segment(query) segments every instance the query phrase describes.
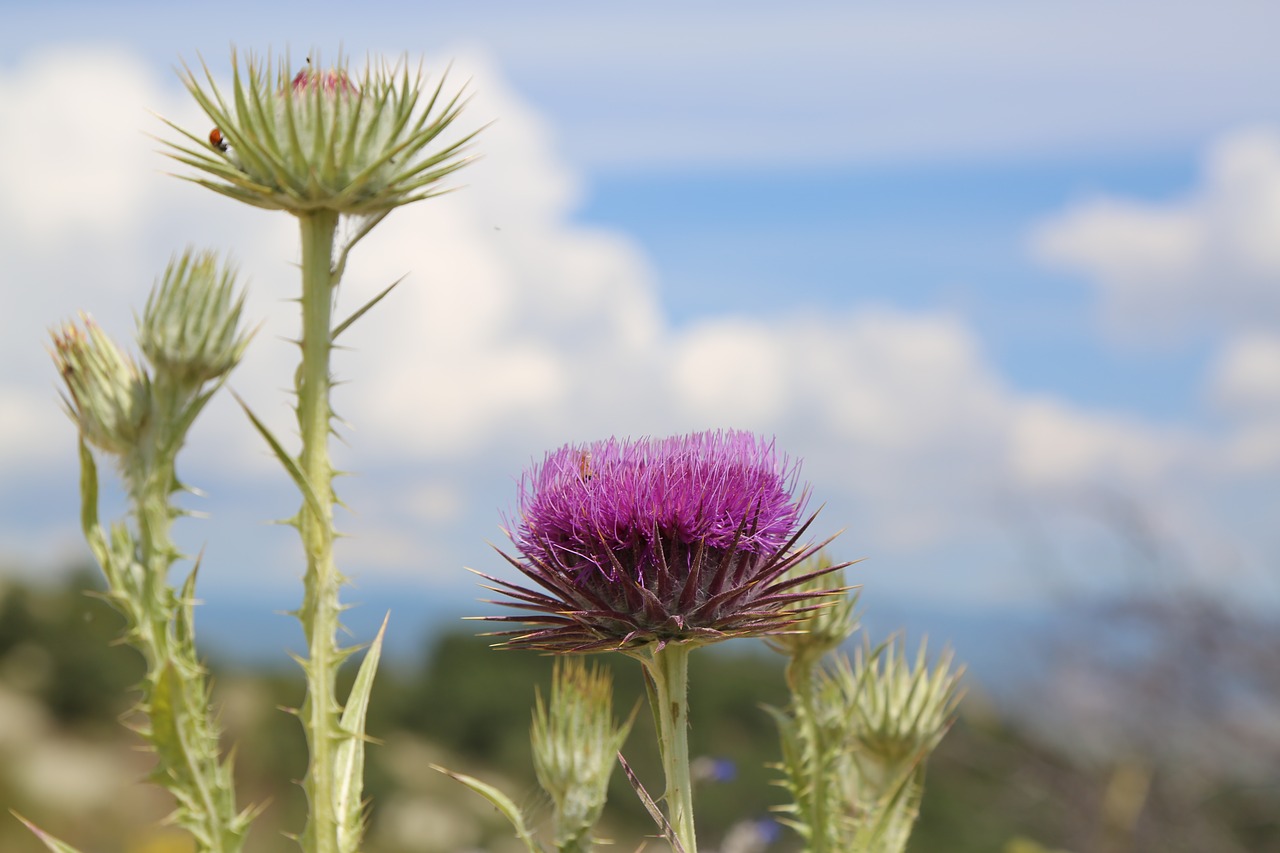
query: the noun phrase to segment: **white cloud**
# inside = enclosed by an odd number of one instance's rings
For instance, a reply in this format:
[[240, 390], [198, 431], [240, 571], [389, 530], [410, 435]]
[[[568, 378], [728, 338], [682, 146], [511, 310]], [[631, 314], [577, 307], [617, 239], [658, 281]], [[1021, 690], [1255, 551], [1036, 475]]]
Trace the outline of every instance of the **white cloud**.
[[1273, 333], [1255, 332], [1240, 335], [1224, 346], [1210, 375], [1209, 388], [1214, 400], [1226, 410], [1247, 413], [1264, 411], [1280, 414], [1280, 336]]
[[777, 422], [788, 402], [789, 378], [785, 342], [763, 322], [728, 318], [699, 323], [685, 331], [675, 343], [667, 380], [674, 393], [674, 401], [696, 418], [711, 423], [751, 423], [762, 429]]
[[1128, 491], [1145, 490], [1162, 481], [1170, 471], [1191, 449], [1185, 439], [1180, 441], [1175, 434], [1164, 434], [1136, 420], [1096, 413], [1085, 413], [1056, 399], [1029, 399], [1016, 404], [1010, 413], [1010, 457], [1015, 479], [1026, 486], [1061, 489], [1093, 483], [1121, 487]]
[[1245, 328], [1280, 321], [1280, 243], [1274, 236], [1280, 233], [1280, 132], [1267, 129], [1236, 133], [1217, 141], [1207, 156], [1199, 186], [1184, 198], [1158, 204], [1104, 196], [1077, 204], [1039, 226], [1032, 236], [1033, 249], [1043, 261], [1082, 273], [1099, 292], [1104, 319], [1113, 333], [1129, 339]]
[[1280, 337], [1272, 332], [1251, 332], [1241, 334], [1226, 342], [1221, 348], [1206, 380], [1206, 396], [1225, 417], [1228, 425], [1222, 451], [1224, 468], [1240, 476], [1255, 477], [1274, 473], [1280, 466]]
[[[1208, 149], [1198, 184], [1182, 197], [1153, 203], [1106, 196], [1076, 205], [1039, 226], [1033, 234], [1033, 248], [1044, 261], [1080, 272], [1098, 293], [1104, 321], [1111, 332], [1125, 341], [1209, 339], [1219, 348], [1204, 377], [1205, 399], [1222, 418], [1217, 437], [1200, 448], [1195, 461], [1220, 489], [1232, 478], [1251, 479], [1275, 470], [1280, 457], [1280, 345], [1274, 331], [1280, 315], [1280, 197], [1280, 130], [1254, 129], [1225, 135]], [[1150, 456], [1151, 447], [1142, 448], [1140, 439], [1123, 457], [1127, 465]]]
[[0, 222], [26, 240], [37, 240], [46, 250], [68, 234], [87, 232], [116, 239], [136, 228], [147, 190], [146, 176], [156, 169], [145, 139], [138, 132], [138, 123], [159, 101], [159, 90], [141, 62], [126, 54], [106, 48], [64, 49], [34, 54], [11, 74], [0, 76], [0, 138], [5, 139], [5, 155], [0, 160], [0, 191], [6, 200], [0, 207]]

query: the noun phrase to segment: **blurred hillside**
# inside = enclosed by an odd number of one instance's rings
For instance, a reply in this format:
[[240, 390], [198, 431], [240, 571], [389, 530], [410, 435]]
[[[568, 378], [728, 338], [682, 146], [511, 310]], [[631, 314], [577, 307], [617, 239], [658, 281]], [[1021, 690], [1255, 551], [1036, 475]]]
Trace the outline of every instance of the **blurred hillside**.
[[[1165, 598], [1078, 606], [1065, 633], [1043, 648], [1044, 667], [997, 703], [972, 684], [959, 720], [934, 759], [912, 853], [1214, 851], [1280, 851], [1280, 627], [1195, 598]], [[0, 589], [0, 802], [90, 852], [147, 853], [187, 850], [180, 835], [150, 828], [170, 807], [144, 779], [150, 760], [118, 718], [128, 718], [132, 685], [142, 673], [136, 652], [115, 643], [121, 622], [105, 603], [90, 596], [94, 575], [83, 573], [66, 583], [35, 586], [6, 582]], [[374, 801], [367, 853], [518, 850], [505, 823], [487, 803], [428, 767], [437, 762], [497, 784], [524, 806], [546, 813], [531, 767], [527, 735], [535, 685], [547, 683], [552, 663], [544, 656], [491, 650], [481, 638], [457, 632], [430, 639], [414, 662], [397, 662], [380, 673], [371, 709], [368, 793]], [[700, 834], [711, 851], [746, 821], [767, 821], [782, 793], [768, 764], [777, 759], [776, 734], [761, 705], [785, 703], [780, 659], [760, 644], [744, 642], [708, 649], [691, 659], [692, 748], [705, 772], [697, 794]], [[302, 681], [292, 666], [227, 665], [212, 661], [225, 721], [236, 743], [241, 797], [269, 804], [250, 841], [253, 852], [292, 849], [280, 834], [301, 827], [303, 744], [295, 719], [277, 709], [299, 705]], [[604, 832], [632, 851], [653, 829], [621, 774], [616, 775]], [[648, 713], [641, 713], [625, 752], [647, 788], [661, 790]], [[639, 702], [644, 688], [633, 661], [605, 659], [614, 665], [619, 714]], [[0, 820], [0, 850], [36, 853], [40, 848], [15, 819]], [[768, 851], [796, 850], [795, 838], [782, 828]]]

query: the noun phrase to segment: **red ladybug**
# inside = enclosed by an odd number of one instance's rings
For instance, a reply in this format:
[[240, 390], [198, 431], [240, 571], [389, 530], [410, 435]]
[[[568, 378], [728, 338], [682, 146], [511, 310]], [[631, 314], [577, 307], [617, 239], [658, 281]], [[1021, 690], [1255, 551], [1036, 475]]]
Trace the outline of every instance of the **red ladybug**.
[[209, 141], [212, 146], [220, 151], [225, 152], [229, 147], [227, 142], [219, 129], [216, 127], [209, 132]]

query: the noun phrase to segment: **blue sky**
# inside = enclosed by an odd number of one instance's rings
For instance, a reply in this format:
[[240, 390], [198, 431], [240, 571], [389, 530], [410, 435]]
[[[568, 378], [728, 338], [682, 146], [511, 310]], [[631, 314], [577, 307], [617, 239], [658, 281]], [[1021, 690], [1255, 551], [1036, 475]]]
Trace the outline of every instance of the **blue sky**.
[[[421, 4], [33, 4], [0, 4], [0, 248], [6, 292], [0, 379], [0, 561], [40, 569], [84, 554], [75, 532], [74, 432], [59, 411], [42, 338], [46, 328], [84, 308], [121, 339], [170, 253], [189, 243], [232, 251], [251, 282], [250, 310], [267, 323], [233, 385], [287, 434], [288, 305], [297, 240], [288, 218], [250, 211], [171, 179], [147, 134], [165, 133], [148, 109], [203, 132], [171, 66], [200, 54], [220, 80], [228, 76], [227, 48], [422, 57], [433, 74], [451, 59], [476, 94], [466, 119], [490, 126], [459, 193], [397, 213], [352, 258], [346, 304], [408, 272], [399, 300], [364, 320], [338, 370], [351, 383], [337, 402], [352, 425], [342, 461], [361, 475], [344, 483], [352, 508], [345, 564], [367, 599], [390, 589], [469, 609], [475, 586], [460, 566], [497, 570], [488, 549], [521, 467], [567, 440], [731, 426], [762, 430], [805, 459], [827, 533], [844, 527], [841, 557], [862, 557], [867, 604], [896, 612], [1043, 608], [1062, 592], [1116, 589], [1128, 583], [1192, 583], [1275, 608], [1280, 477], [1280, 234], [1280, 63], [1273, 46], [1280, 10], [1264, 2], [979, 3], [654, 3], [628, 9], [588, 3], [487, 3], [438, 10]], [[299, 567], [291, 532], [260, 523], [290, 513], [295, 500], [237, 411], [224, 401], [196, 428], [187, 475], [209, 495], [190, 504], [211, 518], [184, 523], [191, 549], [208, 540], [203, 581], [210, 612], [254, 583], [269, 610], [290, 604]], [[1139, 526], [1162, 542], [1160, 559], [1134, 556]]]

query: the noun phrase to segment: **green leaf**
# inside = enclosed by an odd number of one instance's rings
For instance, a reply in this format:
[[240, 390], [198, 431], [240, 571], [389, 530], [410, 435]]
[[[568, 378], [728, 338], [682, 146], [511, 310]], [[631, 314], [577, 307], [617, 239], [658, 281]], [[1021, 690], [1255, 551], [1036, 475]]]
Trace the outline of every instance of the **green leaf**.
[[487, 799], [505, 816], [515, 829], [517, 835], [525, 844], [529, 853], [543, 853], [542, 849], [527, 829], [518, 807], [504, 794], [496, 788], [467, 775], [456, 773], [438, 765], [431, 764], [431, 768], [449, 776]]
[[372, 686], [379, 661], [389, 614], [384, 619], [381, 628], [362, 661], [341, 718], [340, 726], [346, 737], [338, 747], [335, 763], [336, 778], [335, 807], [339, 825], [339, 848], [344, 851], [358, 849], [361, 840], [364, 758], [365, 724]]
[[331, 340], [335, 340], [344, 331], [370, 309], [379, 302], [404, 280], [403, 275], [375, 296], [336, 327], [331, 334]]
[[59, 840], [40, 829], [15, 811], [10, 812], [21, 822], [53, 853], [81, 853], [77, 849]]
[[110, 553], [98, 519], [98, 482], [96, 464], [91, 450], [82, 436], [79, 442], [79, 453], [81, 469], [80, 489], [81, 493], [81, 520], [83, 532], [94, 556], [109, 575]]
[[255, 427], [266, 441], [300, 490], [307, 505], [318, 518], [325, 518], [325, 510], [310, 483], [295, 461], [287, 452], [266, 426], [258, 419], [239, 395], [232, 391], [233, 395]]

